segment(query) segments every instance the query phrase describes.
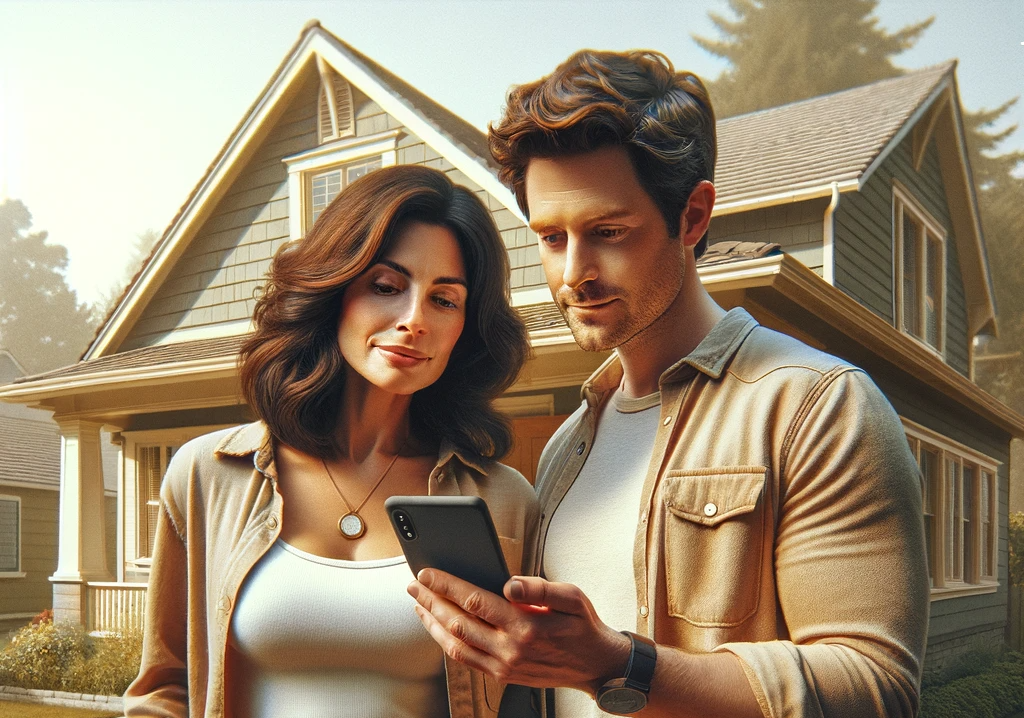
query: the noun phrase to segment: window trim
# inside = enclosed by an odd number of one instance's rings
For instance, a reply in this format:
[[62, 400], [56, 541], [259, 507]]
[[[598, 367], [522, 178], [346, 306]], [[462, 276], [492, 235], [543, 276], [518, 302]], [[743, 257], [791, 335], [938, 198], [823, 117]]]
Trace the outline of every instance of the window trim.
[[0, 494], [0, 500], [7, 500], [16, 502], [17, 506], [18, 527], [17, 534], [18, 547], [17, 570], [13, 571], [0, 571], [0, 579], [23, 578], [28, 574], [24, 571], [23, 556], [23, 524], [22, 497], [14, 495]]
[[[946, 343], [948, 266], [947, 235], [946, 231], [901, 182], [893, 179], [892, 217], [893, 223], [892, 237], [893, 251], [893, 324], [896, 329], [919, 344], [923, 348], [945, 361]], [[927, 252], [929, 240], [933, 240], [941, 249], [940, 265], [941, 273], [938, 327], [938, 347], [929, 344], [926, 339], [903, 328], [903, 280], [904, 276], [903, 255], [903, 212], [909, 207], [914, 218], [925, 228], [924, 244]], [[926, 255], [919, 252], [922, 269], [918, 276], [920, 280], [917, 290], [918, 310], [923, 314], [926, 302], [927, 272]]]
[[289, 236], [291, 240], [301, 239], [308, 230], [308, 207], [311, 201], [309, 179], [315, 173], [320, 173], [339, 165], [380, 157], [382, 167], [397, 165], [397, 147], [400, 130], [395, 129], [362, 137], [348, 138], [328, 143], [282, 159], [288, 170]]
[[[1002, 463], [993, 458], [908, 419], [900, 418], [919, 467], [922, 442], [939, 453], [938, 460], [940, 471], [938, 489], [933, 497], [933, 515], [935, 519], [931, 544], [930, 571], [932, 577], [931, 600], [994, 592], [999, 588], [999, 522], [998, 499], [999, 479], [998, 468]], [[951, 458], [960, 463], [960, 481], [963, 481], [963, 462], [976, 466], [977, 473], [972, 496], [971, 527], [974, 562], [971, 576], [956, 580], [946, 577], [946, 535], [950, 509], [946, 490], [948, 462]], [[981, 531], [981, 488], [986, 472], [991, 476], [989, 511], [991, 524], [993, 528], [991, 544], [988, 549], [992, 557], [993, 575], [985, 575], [982, 565], [982, 551], [984, 538]]]

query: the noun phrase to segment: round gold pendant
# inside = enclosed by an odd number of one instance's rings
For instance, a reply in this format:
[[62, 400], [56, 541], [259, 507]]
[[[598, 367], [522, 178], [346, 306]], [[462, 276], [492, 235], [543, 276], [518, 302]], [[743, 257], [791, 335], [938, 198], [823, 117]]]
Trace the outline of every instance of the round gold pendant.
[[365, 532], [365, 524], [359, 515], [354, 512], [349, 512], [340, 518], [338, 522], [338, 528], [340, 533], [347, 539], [356, 539], [362, 536]]

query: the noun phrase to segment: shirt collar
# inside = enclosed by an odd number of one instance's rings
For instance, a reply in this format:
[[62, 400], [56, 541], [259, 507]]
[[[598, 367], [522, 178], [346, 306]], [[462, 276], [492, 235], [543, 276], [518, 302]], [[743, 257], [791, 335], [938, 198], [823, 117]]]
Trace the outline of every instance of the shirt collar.
[[[255, 454], [254, 461], [256, 468], [276, 480], [272, 443], [269, 428], [262, 420], [235, 428], [215, 448], [216, 453], [240, 458]], [[438, 456], [437, 469], [442, 469], [454, 459], [458, 459], [463, 465], [476, 470], [482, 474], [486, 473], [484, 462], [459, 448], [446, 439], [442, 439]]]
[[[716, 380], [721, 378], [725, 368], [747, 336], [758, 324], [743, 307], [736, 307], [725, 314], [713, 327], [700, 343], [687, 355], [665, 370], [659, 378], [659, 388], [667, 383], [685, 381], [699, 371]], [[599, 367], [583, 386], [581, 394], [583, 399], [592, 407], [599, 405], [608, 393], [618, 387], [622, 380], [623, 370], [616, 351]]]

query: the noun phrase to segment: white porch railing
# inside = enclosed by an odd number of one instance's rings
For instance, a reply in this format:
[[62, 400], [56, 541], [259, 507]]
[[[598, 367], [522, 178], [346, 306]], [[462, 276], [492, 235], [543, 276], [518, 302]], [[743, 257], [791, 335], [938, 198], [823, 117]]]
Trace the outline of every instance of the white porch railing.
[[87, 586], [86, 605], [86, 630], [90, 632], [124, 632], [132, 629], [143, 630], [147, 583], [89, 582]]

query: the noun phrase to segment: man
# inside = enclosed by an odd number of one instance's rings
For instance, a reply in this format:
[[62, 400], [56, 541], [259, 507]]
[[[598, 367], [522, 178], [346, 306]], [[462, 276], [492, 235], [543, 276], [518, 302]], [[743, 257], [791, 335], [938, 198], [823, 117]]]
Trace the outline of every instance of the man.
[[914, 716], [929, 612], [918, 475], [897, 415], [862, 370], [759, 325], [742, 308], [724, 312], [703, 289], [696, 272], [714, 202], [715, 122], [707, 92], [698, 77], [674, 71], [669, 60], [654, 52], [609, 53], [582, 51], [545, 79], [512, 90], [501, 124], [491, 129], [491, 148], [538, 238], [548, 287], [582, 349], [617, 351], [583, 386], [584, 403], [553, 436], [540, 461], [537, 484], [543, 514], [535, 564], [544, 577], [515, 577], [504, 587], [507, 601], [440, 572], [426, 569], [410, 587], [425, 626], [450, 656], [503, 682], [553, 688], [559, 718], [634, 713], [650, 716]]

